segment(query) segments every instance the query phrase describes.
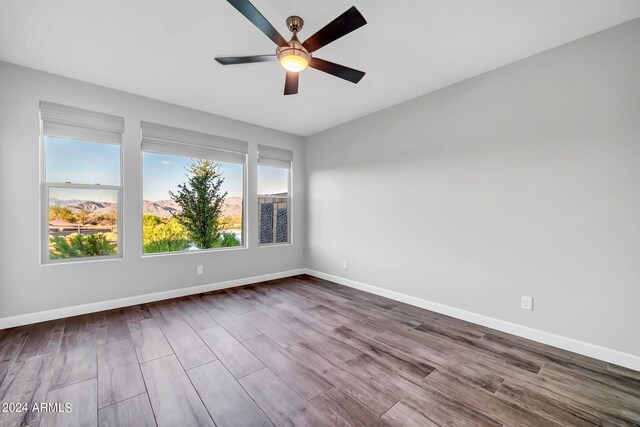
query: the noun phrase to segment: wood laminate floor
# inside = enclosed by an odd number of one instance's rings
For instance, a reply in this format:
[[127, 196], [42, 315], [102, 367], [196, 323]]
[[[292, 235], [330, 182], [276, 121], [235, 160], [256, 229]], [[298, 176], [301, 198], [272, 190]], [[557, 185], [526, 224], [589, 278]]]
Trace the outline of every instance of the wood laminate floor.
[[[0, 427], [17, 426], [229, 426], [312, 425], [317, 426], [448, 425], [517, 426], [640, 425], [640, 373], [315, 278], [302, 276], [20, 327], [0, 331], [0, 409], [14, 412], [0, 412]], [[26, 405], [27, 412], [16, 412], [15, 404]]]

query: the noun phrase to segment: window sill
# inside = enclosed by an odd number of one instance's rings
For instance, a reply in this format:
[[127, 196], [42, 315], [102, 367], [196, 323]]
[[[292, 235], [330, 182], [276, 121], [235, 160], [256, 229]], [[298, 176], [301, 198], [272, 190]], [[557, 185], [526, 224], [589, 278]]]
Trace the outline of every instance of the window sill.
[[151, 253], [148, 254], [142, 253], [141, 257], [144, 258], [162, 257], [167, 256], [194, 255], [192, 254], [206, 254], [219, 252], [240, 251], [248, 249], [246, 245], [243, 246], [223, 248], [209, 249], [193, 251], [177, 251], [173, 252]]
[[122, 256], [112, 256], [108, 257], [89, 257], [73, 259], [74, 258], [69, 258], [53, 260], [41, 261], [40, 266], [46, 267], [50, 266], [63, 265], [73, 264], [88, 263], [105, 262], [112, 261], [121, 261], [125, 258]]
[[258, 248], [265, 248], [278, 247], [291, 246], [292, 244], [292, 242], [287, 242], [289, 243], [280, 243], [264, 244], [260, 244], [259, 243]]

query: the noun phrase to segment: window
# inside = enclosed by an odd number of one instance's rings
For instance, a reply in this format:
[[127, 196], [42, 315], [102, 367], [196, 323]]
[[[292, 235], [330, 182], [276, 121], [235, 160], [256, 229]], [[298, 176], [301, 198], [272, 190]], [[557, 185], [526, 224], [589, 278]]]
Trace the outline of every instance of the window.
[[142, 121], [143, 191], [143, 254], [186, 252], [244, 246], [244, 211], [245, 187], [244, 183], [247, 143], [206, 134], [149, 123]]
[[291, 168], [293, 155], [291, 151], [260, 145], [258, 145], [258, 187], [259, 241], [261, 245], [290, 243], [290, 216], [291, 209], [290, 196]]
[[40, 108], [42, 125], [43, 171], [42, 195], [43, 231], [42, 262], [60, 262], [81, 259], [109, 258], [121, 256], [121, 226], [119, 221], [121, 209], [121, 142], [124, 125], [124, 118], [41, 101]]

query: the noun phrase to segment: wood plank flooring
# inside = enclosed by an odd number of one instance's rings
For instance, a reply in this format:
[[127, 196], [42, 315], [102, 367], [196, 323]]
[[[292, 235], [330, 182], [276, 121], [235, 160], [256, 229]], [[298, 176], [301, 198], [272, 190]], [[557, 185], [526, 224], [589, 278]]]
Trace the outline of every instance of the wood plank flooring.
[[[296, 277], [4, 330], [0, 330], [0, 411], [10, 404], [27, 404], [27, 412], [0, 412], [0, 427], [19, 426], [266, 426], [270, 425], [331, 426], [467, 426], [545, 426], [640, 425], [640, 373], [620, 367], [308, 276]], [[72, 411], [64, 411], [64, 403], [70, 403]]]

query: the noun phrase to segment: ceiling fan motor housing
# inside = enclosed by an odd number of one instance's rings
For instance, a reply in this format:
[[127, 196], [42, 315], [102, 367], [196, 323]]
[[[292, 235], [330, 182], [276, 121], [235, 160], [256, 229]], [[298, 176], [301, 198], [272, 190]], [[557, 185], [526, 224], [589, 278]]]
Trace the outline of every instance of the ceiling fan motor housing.
[[297, 37], [297, 33], [302, 29], [304, 22], [302, 18], [298, 16], [289, 16], [286, 21], [287, 26], [293, 34], [292, 38], [288, 42], [289, 46], [279, 47], [276, 50], [276, 54], [279, 60], [281, 60], [285, 57], [290, 56], [297, 56], [303, 58], [308, 65], [311, 59], [311, 55], [302, 45], [302, 44]]
[[290, 39], [288, 47], [278, 47], [276, 50], [277, 59], [281, 60], [285, 57], [290, 56], [298, 56], [304, 59], [307, 64], [311, 61], [311, 55], [302, 45], [295, 35]]

